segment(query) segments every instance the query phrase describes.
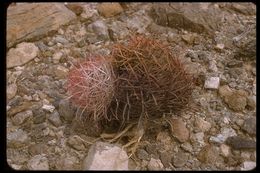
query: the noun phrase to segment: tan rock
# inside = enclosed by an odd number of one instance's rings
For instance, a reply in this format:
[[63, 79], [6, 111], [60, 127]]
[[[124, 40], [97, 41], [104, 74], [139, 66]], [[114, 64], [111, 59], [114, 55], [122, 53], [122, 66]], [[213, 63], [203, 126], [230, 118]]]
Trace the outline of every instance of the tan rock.
[[218, 91], [220, 96], [223, 97], [228, 96], [226, 95], [231, 95], [232, 94], [232, 90], [230, 89], [228, 85], [224, 85], [224, 86], [219, 87], [219, 91]]
[[230, 89], [226, 84], [225, 86], [221, 86], [219, 89], [219, 95], [223, 98], [225, 103], [229, 106], [229, 108], [235, 111], [243, 111], [248, 103], [247, 96], [248, 95], [246, 91], [242, 90], [234, 90], [234, 91]]
[[186, 127], [185, 123], [181, 120], [183, 119], [178, 118], [175, 118], [171, 119], [171, 121], [172, 135], [177, 138], [180, 142], [184, 142], [188, 140], [190, 135], [189, 131]]
[[199, 117], [196, 117], [195, 121], [195, 125], [202, 131], [204, 132], [209, 130], [211, 128], [211, 124], [208, 122]]
[[11, 84], [7, 86], [7, 100], [9, 100], [13, 98], [16, 94], [17, 90], [17, 88], [16, 84]]
[[76, 3], [70, 3], [65, 6], [72, 11], [77, 15], [79, 15], [83, 12], [83, 8], [80, 4]]
[[217, 160], [219, 156], [219, 154], [217, 153], [219, 153], [215, 147], [210, 145], [205, 146], [204, 148], [202, 148], [197, 157], [199, 161], [203, 162], [204, 163], [214, 164]]
[[8, 51], [7, 56], [7, 68], [9, 68], [22, 65], [28, 62], [36, 57], [38, 53], [39, 49], [32, 43], [27, 43], [26, 42], [18, 44], [16, 48], [12, 48]]
[[76, 19], [76, 15], [71, 11], [65, 7], [63, 3], [24, 3], [19, 5], [13, 6], [9, 6], [7, 10], [7, 47], [10, 47], [25, 40], [30, 39], [37, 39], [46, 34], [50, 31], [58, 30], [60, 26], [66, 24], [72, 20]]
[[122, 12], [123, 12], [123, 10], [122, 6], [118, 3], [102, 3], [98, 5], [97, 9], [100, 14], [105, 17], [111, 17], [116, 15]]
[[226, 96], [224, 100], [228, 104], [229, 108], [230, 108], [235, 111], [243, 111], [245, 108], [247, 104], [247, 97], [245, 92], [241, 90], [237, 90], [239, 91], [235, 91], [230, 95]]

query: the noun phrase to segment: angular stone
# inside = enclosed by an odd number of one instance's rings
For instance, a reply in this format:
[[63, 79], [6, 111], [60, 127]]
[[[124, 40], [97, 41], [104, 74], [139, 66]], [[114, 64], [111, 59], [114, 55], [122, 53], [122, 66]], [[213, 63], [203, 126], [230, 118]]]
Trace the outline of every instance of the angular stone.
[[225, 46], [223, 43], [219, 43], [221, 44], [217, 44], [215, 47], [215, 49], [219, 50], [223, 50]]
[[221, 11], [213, 6], [209, 6], [209, 4], [201, 3], [195, 3], [197, 4], [191, 3], [158, 3], [160, 4], [155, 4], [151, 7], [150, 14], [150, 15], [156, 23], [156, 24], [169, 27], [180, 29], [184, 29], [192, 32], [203, 33], [207, 33], [210, 35], [214, 35], [214, 31], [218, 28], [221, 20], [220, 19], [220, 15]]
[[137, 149], [137, 150], [136, 154], [139, 159], [145, 160], [149, 160], [149, 154], [143, 149]]
[[243, 126], [242, 124], [242, 129], [246, 131], [248, 134], [252, 135], [256, 135], [256, 118], [254, 117], [250, 117], [252, 118], [249, 118], [245, 120]]
[[58, 65], [57, 67], [56, 65], [55, 71], [54, 71], [56, 76], [60, 79], [62, 79], [66, 77], [69, 71], [68, 69], [60, 65]]
[[256, 149], [256, 142], [252, 140], [243, 138], [241, 137], [235, 136], [231, 136], [233, 137], [228, 137], [226, 140], [226, 144], [230, 145], [233, 149], [238, 149], [236, 150], [245, 149]]
[[148, 144], [145, 149], [146, 149], [147, 152], [151, 155], [157, 156], [158, 154], [157, 149], [157, 145], [154, 143], [150, 144]]
[[234, 91], [231, 95], [227, 95], [224, 99], [224, 101], [228, 104], [229, 108], [235, 111], [243, 111], [245, 108], [247, 104], [247, 95], [245, 91], [241, 90], [238, 90]]
[[236, 136], [237, 135], [234, 129], [230, 128], [227, 128], [225, 127], [221, 129], [221, 133], [220, 133], [216, 136], [211, 136], [209, 139], [210, 142], [217, 143], [224, 143], [227, 138], [232, 136]]
[[228, 157], [230, 154], [230, 147], [225, 144], [221, 144], [220, 147], [221, 153], [224, 157]]
[[223, 85], [225, 86], [220, 86], [218, 92], [220, 96], [221, 97], [226, 98], [224, 97], [228, 96], [232, 94], [232, 90], [230, 89], [228, 85]]
[[7, 96], [7, 100], [9, 100], [13, 98], [16, 94], [17, 90], [17, 85], [15, 84], [9, 84], [11, 85], [7, 85], [7, 89], [6, 92]]
[[235, 60], [233, 59], [227, 63], [227, 67], [233, 68], [236, 67], [242, 67], [243, 65], [243, 61]]
[[238, 49], [234, 51], [234, 58], [239, 60], [248, 61], [255, 60], [256, 58], [256, 24], [252, 24], [241, 34], [233, 38], [235, 44], [237, 48]]
[[208, 68], [209, 72], [217, 72], [218, 70], [216, 63], [216, 61], [215, 60], [211, 60], [210, 62], [209, 60], [209, 67]]
[[97, 7], [98, 12], [103, 16], [106, 17], [111, 17], [121, 13], [122, 11], [123, 13], [123, 9], [119, 3], [100, 3]]
[[[126, 20], [127, 26], [126, 24], [127, 28], [125, 28], [124, 29], [126, 32], [126, 29], [128, 28], [137, 32], [138, 33], [144, 34], [146, 32], [146, 28], [152, 23], [152, 20], [144, 14], [140, 13], [137, 13], [135, 16], [131, 17], [130, 17]], [[123, 34], [122, 30], [120, 34], [121, 35], [125, 35], [125, 32]], [[118, 32], [117, 30], [116, 33]]]
[[88, 30], [89, 30], [95, 33], [97, 36], [98, 41], [102, 41], [109, 40], [109, 37], [108, 28], [104, 21], [100, 20], [98, 20], [94, 22], [88, 26]]
[[54, 63], [58, 63], [62, 56], [63, 55], [62, 52], [57, 52], [53, 54], [53, 59]]
[[80, 16], [81, 18], [81, 20], [82, 22], [87, 20], [89, 19], [96, 14], [97, 16], [98, 14], [98, 13], [95, 7], [94, 9], [93, 6], [89, 3], [85, 3], [81, 6], [83, 7], [83, 11]]
[[245, 2], [243, 3], [225, 3], [225, 4], [224, 8], [232, 10], [236, 12], [243, 13], [241, 14], [248, 15], [255, 15], [256, 13], [256, 5], [254, 3], [250, 2], [246, 3]]
[[172, 156], [173, 157], [169, 152], [165, 151], [165, 152], [160, 153], [160, 159], [162, 163], [164, 166], [165, 167], [167, 168], [170, 167], [170, 164], [172, 160]]
[[219, 156], [219, 152], [217, 151], [216, 147], [209, 145], [206, 146], [202, 149], [200, 151], [198, 155], [197, 156], [198, 160], [204, 163], [215, 164]]
[[7, 145], [8, 147], [17, 148], [25, 146], [28, 142], [29, 141], [28, 134], [24, 131], [22, 129], [18, 129], [17, 131], [12, 132], [8, 134], [7, 135]]
[[72, 11], [77, 15], [79, 15], [83, 12], [83, 8], [80, 4], [76, 3], [69, 3], [65, 6]]
[[245, 163], [244, 161], [242, 165], [244, 166], [240, 169], [243, 170], [247, 170], [248, 171], [253, 169], [256, 168], [256, 162], [250, 161], [245, 161]]
[[252, 97], [247, 97], [247, 106], [250, 108], [248, 109], [254, 110], [256, 106], [256, 96], [250, 96]]
[[182, 146], [181, 147], [183, 150], [191, 153], [193, 150], [193, 148], [191, 144], [189, 143], [184, 143], [180, 145]]
[[7, 10], [7, 47], [10, 47], [17, 43], [19, 43], [25, 40], [32, 39], [39, 39], [51, 31], [56, 31], [62, 25], [66, 24], [72, 20], [76, 19], [76, 15], [71, 11], [65, 7], [63, 3], [25, 3], [18, 6], [9, 6]]
[[70, 136], [67, 141], [67, 144], [71, 147], [79, 151], [81, 150], [81, 151], [85, 150], [85, 147], [84, 140], [79, 137], [78, 135], [73, 135], [75, 136]]
[[248, 103], [247, 92], [243, 90], [231, 90], [226, 84], [225, 86], [221, 86], [219, 89], [219, 95], [223, 98], [225, 102], [229, 107], [231, 109], [235, 111], [240, 111], [244, 110], [246, 106]]
[[180, 151], [174, 155], [173, 158], [173, 165], [176, 167], [182, 167], [186, 164], [188, 159], [189, 159], [189, 154], [181, 151]]
[[[32, 104], [31, 102], [23, 102], [22, 104], [11, 108], [8, 113], [8, 115], [12, 116], [13, 115], [17, 113], [21, 112], [27, 109], [31, 109], [29, 108], [33, 105]], [[19, 98], [18, 96], [17, 98]]]
[[49, 112], [53, 112], [55, 108], [53, 105], [49, 105], [45, 104], [42, 106], [42, 109]]
[[80, 168], [80, 166], [78, 166], [77, 162], [79, 162], [78, 158], [74, 156], [72, 156], [67, 153], [65, 154], [59, 158], [56, 164], [57, 169], [62, 170], [79, 170]]
[[34, 156], [29, 160], [27, 165], [29, 170], [49, 170], [49, 165], [48, 160], [45, 156], [41, 155], [36, 155]]
[[62, 123], [60, 119], [59, 113], [56, 111], [54, 111], [50, 116], [48, 119], [54, 126], [59, 127]]
[[205, 82], [204, 87], [207, 89], [218, 89], [220, 82], [220, 78], [218, 77], [209, 77], [211, 78], [207, 78]]
[[69, 43], [69, 41], [63, 37], [59, 35], [53, 39], [58, 43], [65, 44]]
[[32, 118], [33, 114], [34, 113], [30, 110], [26, 110], [28, 111], [21, 112], [16, 114], [12, 119], [12, 120], [14, 124], [15, 125], [19, 125], [25, 122], [27, 119]]
[[161, 161], [158, 159], [151, 158], [151, 159], [148, 164], [148, 166], [147, 164], [148, 170], [162, 170], [163, 169], [163, 165]]
[[186, 127], [185, 123], [183, 122], [181, 118], [172, 118], [171, 121], [171, 129], [172, 127], [171, 131], [173, 136], [177, 138], [180, 142], [184, 142], [188, 140], [189, 138], [189, 131]]
[[59, 104], [59, 113], [62, 118], [67, 121], [71, 121], [73, 119], [74, 115], [74, 111], [71, 105], [70, 105], [68, 100], [61, 100]]
[[83, 170], [128, 170], [128, 157], [126, 152], [120, 147], [112, 144], [102, 142], [98, 142], [93, 145], [90, 148], [87, 156], [83, 162]]
[[197, 35], [195, 34], [185, 34], [184, 36], [183, 34], [181, 38], [187, 43], [192, 45], [193, 44], [195, 39]]
[[28, 147], [28, 152], [32, 155], [39, 155], [45, 153], [46, 153], [46, 152], [48, 148], [48, 146], [43, 142], [41, 143], [39, 143], [31, 145]]
[[211, 127], [211, 124], [208, 122], [199, 117], [196, 117], [195, 121], [195, 125], [202, 131], [204, 132], [208, 131]]
[[35, 109], [34, 111], [33, 109], [33, 113], [34, 115], [33, 120], [34, 124], [38, 124], [43, 123], [46, 119], [46, 113], [41, 109]]
[[38, 53], [39, 49], [32, 43], [28, 43], [24, 42], [17, 45], [16, 48], [12, 48], [8, 51], [7, 56], [7, 68], [9, 68], [17, 66], [23, 65], [36, 57]]
[[204, 146], [205, 144], [204, 137], [204, 135], [205, 137], [204, 132], [197, 132], [199, 133], [195, 133], [194, 135], [196, 142], [198, 142], [200, 146]]

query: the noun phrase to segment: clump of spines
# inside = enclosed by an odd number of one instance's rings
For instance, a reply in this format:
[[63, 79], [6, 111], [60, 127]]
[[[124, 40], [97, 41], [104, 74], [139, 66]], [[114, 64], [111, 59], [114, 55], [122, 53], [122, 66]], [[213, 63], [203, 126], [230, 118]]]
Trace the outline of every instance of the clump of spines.
[[165, 45], [158, 41], [142, 36], [134, 36], [129, 41], [128, 45], [120, 44], [115, 45], [111, 55], [113, 62], [114, 71], [116, 75], [116, 92], [110, 106], [110, 111], [111, 115], [123, 123], [139, 117], [143, 114], [147, 116], [162, 116], [162, 114], [171, 112], [176, 113], [183, 109], [188, 105], [193, 89], [193, 77], [189, 73], [180, 59], [173, 55], [168, 45]]
[[67, 80], [67, 87], [69, 98], [72, 103], [77, 106], [78, 109], [81, 109], [81, 114], [88, 114], [83, 117], [86, 119], [92, 119], [95, 121], [105, 118], [108, 119], [107, 114], [107, 109], [110, 103], [114, 93], [114, 79], [115, 81], [113, 70], [111, 64], [108, 59], [101, 56], [92, 56], [94, 57], [89, 57], [73, 65], [74, 66], [69, 72]]

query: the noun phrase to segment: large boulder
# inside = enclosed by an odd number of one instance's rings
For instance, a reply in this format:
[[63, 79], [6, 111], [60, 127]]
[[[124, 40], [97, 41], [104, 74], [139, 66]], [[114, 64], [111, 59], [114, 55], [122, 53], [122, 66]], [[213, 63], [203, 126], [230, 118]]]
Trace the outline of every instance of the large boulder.
[[128, 170], [128, 157], [126, 152], [120, 147], [112, 144], [102, 142], [98, 142], [96, 143], [90, 147], [88, 154], [83, 163], [83, 170]]
[[149, 12], [150, 16], [152, 17], [156, 24], [173, 28], [182, 29], [193, 32], [200, 33], [206, 33], [210, 35], [214, 35], [214, 31], [218, 30], [219, 25], [221, 20], [220, 19], [220, 12], [221, 12], [219, 8], [209, 3], [155, 3], [151, 8]]
[[62, 25], [66, 24], [72, 20], [76, 18], [76, 15], [61, 3], [24, 3], [17, 5], [9, 6], [7, 10], [7, 47], [11, 47], [15, 44], [28, 40], [41, 37], [51, 31], [55, 31]]

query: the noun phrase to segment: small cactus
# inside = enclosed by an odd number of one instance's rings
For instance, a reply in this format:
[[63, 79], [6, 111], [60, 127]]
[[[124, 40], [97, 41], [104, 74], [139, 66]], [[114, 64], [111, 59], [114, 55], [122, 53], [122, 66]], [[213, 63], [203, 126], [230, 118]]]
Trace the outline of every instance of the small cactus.
[[73, 68], [69, 72], [67, 80], [67, 88], [70, 100], [75, 105], [79, 108], [83, 109], [81, 114], [86, 111], [90, 117], [85, 117], [87, 118], [94, 119], [95, 121], [100, 119], [107, 118], [107, 113], [106, 115], [107, 108], [110, 103], [114, 93], [114, 76], [110, 62], [102, 56], [94, 56], [86, 59], [75, 64]]

